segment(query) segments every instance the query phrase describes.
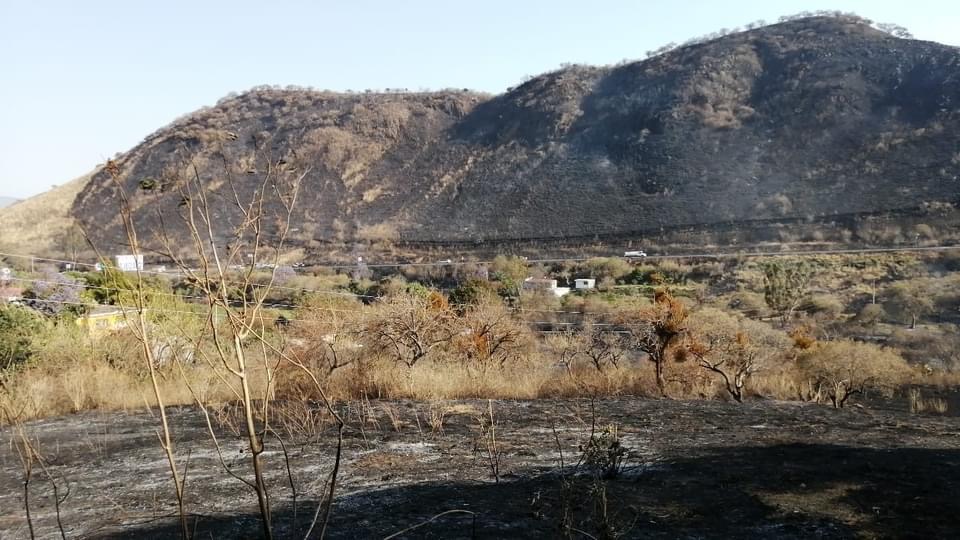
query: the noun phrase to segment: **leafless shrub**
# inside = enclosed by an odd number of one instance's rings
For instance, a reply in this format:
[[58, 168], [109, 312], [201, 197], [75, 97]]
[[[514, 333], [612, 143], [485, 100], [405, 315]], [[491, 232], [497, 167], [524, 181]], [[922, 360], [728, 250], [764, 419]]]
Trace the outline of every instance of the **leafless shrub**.
[[499, 483], [500, 477], [500, 470], [503, 454], [500, 444], [497, 439], [497, 435], [496, 431], [497, 423], [494, 415], [493, 400], [488, 400], [488, 409], [485, 415], [481, 414], [476, 417], [479, 430], [479, 440], [475, 443], [475, 448], [485, 459], [491, 474], [495, 478], [495, 483]]
[[532, 339], [526, 326], [509, 310], [501, 302], [488, 300], [465, 310], [463, 316], [450, 321], [458, 335], [453, 339], [454, 349], [466, 364], [482, 375], [487, 374], [490, 369], [502, 369], [509, 363], [518, 361], [522, 355], [532, 349]]
[[371, 345], [377, 350], [410, 369], [434, 351], [450, 342], [454, 335], [454, 331], [451, 325], [454, 315], [443, 296], [436, 292], [423, 296], [412, 294], [400, 294], [388, 298], [372, 316], [364, 332]]
[[389, 420], [393, 428], [396, 433], [401, 433], [403, 429], [403, 422], [400, 416], [400, 412], [397, 407], [386, 403], [381, 405], [381, 408]]
[[581, 448], [582, 454], [582, 460], [585, 466], [597, 476], [602, 479], [614, 479], [621, 474], [629, 450], [621, 444], [618, 428], [614, 423], [603, 429], [600, 433], [592, 434], [587, 442]]

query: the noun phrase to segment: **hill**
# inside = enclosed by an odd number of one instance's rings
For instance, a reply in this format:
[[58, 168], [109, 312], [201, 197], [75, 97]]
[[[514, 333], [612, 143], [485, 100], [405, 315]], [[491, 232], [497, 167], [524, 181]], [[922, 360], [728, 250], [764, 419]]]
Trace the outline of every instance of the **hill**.
[[50, 190], [0, 210], [0, 249], [19, 254], [63, 254], [82, 247], [65, 246], [65, 242], [71, 238], [76, 242], [81, 242], [73, 232], [77, 231], [76, 223], [71, 213], [73, 203], [82, 189], [90, 183], [94, 173], [90, 173]]
[[[942, 236], [956, 217], [954, 206], [960, 193], [960, 50], [945, 45], [895, 37], [852, 17], [810, 17], [732, 34], [670, 50], [646, 60], [607, 67], [573, 66], [539, 76], [496, 97], [464, 91], [341, 94], [299, 89], [257, 88], [186, 116], [152, 135], [117, 160], [141, 230], [157, 230], [160, 215], [173, 216], [182, 197], [176, 190], [178, 179], [196, 171], [218, 200], [229, 201], [235, 188], [248, 193], [262, 176], [265, 160], [307, 172], [295, 217], [296, 241], [305, 246], [368, 241], [495, 243], [526, 239], [645, 238], [692, 231], [717, 234], [720, 242], [773, 239], [814, 222], [869, 243], [911, 241], [919, 224]], [[104, 172], [96, 173], [76, 198], [70, 212], [78, 220], [97, 224], [95, 240], [104, 245], [122, 242], [115, 185]], [[216, 224], [222, 233], [237, 214], [224, 202]]]

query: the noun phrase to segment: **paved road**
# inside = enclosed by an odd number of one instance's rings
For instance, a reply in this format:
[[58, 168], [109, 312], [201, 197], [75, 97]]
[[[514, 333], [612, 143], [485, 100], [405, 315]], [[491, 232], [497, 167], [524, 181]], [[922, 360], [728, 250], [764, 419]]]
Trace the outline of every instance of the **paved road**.
[[[913, 252], [941, 252], [955, 250], [960, 250], [960, 245], [954, 246], [892, 247], [823, 249], [819, 250], [775, 251], [702, 252], [694, 252], [670, 254], [652, 254], [645, 257], [624, 257], [618, 254], [611, 254], [605, 256], [635, 260], [703, 259], [777, 257], [794, 257], [839, 254], [900, 253]], [[420, 267], [455, 266], [477, 264], [488, 264], [492, 261], [450, 261], [445, 260], [434, 262], [376, 262], [364, 263], [367, 268], [384, 268], [404, 266]], [[604, 255], [594, 255], [589, 257], [526, 258], [528, 263], [551, 263], [584, 261]], [[307, 266], [348, 269], [355, 268], [357, 264], [326, 264], [320, 263]]]

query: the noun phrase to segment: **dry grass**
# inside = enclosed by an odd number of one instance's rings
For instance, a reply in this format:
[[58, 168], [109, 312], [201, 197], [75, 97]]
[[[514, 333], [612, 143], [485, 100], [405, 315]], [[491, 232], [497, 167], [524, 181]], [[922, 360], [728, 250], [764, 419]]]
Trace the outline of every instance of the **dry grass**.
[[[68, 323], [51, 327], [37, 345], [36, 356], [30, 363], [4, 374], [0, 386], [0, 410], [6, 408], [18, 421], [90, 410], [135, 410], [157, 406], [151, 384], [137, 350], [126, 347], [118, 335], [89, 336], [78, 326]], [[167, 365], [158, 371], [160, 390], [166, 405], [192, 404], [197, 398], [206, 403], [230, 402], [236, 395], [224, 382], [222, 367], [215, 368], [202, 362], [182, 366]], [[255, 392], [264, 395], [266, 385], [263, 370], [252, 370], [250, 382]]]
[[946, 400], [936, 397], [924, 397], [919, 389], [911, 389], [908, 393], [908, 400], [911, 413], [919, 414], [934, 414], [945, 415], [948, 411], [948, 404]]
[[[65, 231], [76, 226], [69, 212], [76, 197], [87, 184], [96, 171], [90, 173], [51, 190], [0, 210], [0, 244], [3, 248], [18, 253], [57, 254], [56, 242], [64, 236]], [[39, 216], [43, 216], [43, 227], [37, 227]]]
[[[47, 367], [32, 367], [21, 371], [12, 376], [8, 385], [0, 394], [0, 405], [11, 411], [21, 420], [25, 420], [65, 414], [87, 410], [141, 410], [146, 407], [157, 407], [149, 380], [104, 363], [86, 361], [61, 368]], [[234, 397], [232, 393], [208, 367], [204, 366], [188, 370], [191, 385], [207, 403], [219, 403], [231, 401]], [[195, 403], [195, 399], [179, 374], [172, 371], [165, 373], [160, 382], [161, 393], [167, 405], [182, 405]], [[254, 377], [252, 381], [255, 391], [263, 392], [263, 377]]]
[[[339, 401], [360, 402], [358, 415], [380, 418], [397, 433], [410, 425], [393, 406], [381, 404], [373, 408], [366, 400], [412, 399], [426, 402], [422, 417], [424, 428], [440, 433], [450, 415], [475, 413], [440, 403], [444, 400], [473, 399], [528, 399], [625, 396], [660, 397], [651, 364], [645, 363], [599, 371], [589, 365], [575, 365], [566, 370], [548, 358], [536, 357], [519, 364], [481, 371], [443, 357], [429, 360], [408, 368], [385, 360], [349, 366], [332, 374], [326, 383], [330, 396]], [[65, 358], [33, 365], [10, 375], [0, 393], [0, 403], [22, 420], [66, 414], [86, 410], [136, 410], [156, 406], [148, 379], [121, 365], [114, 365], [92, 356], [71, 359]], [[215, 405], [235, 402], [235, 395], [212, 367], [199, 363], [180, 370], [167, 366], [161, 373], [160, 391], [168, 405], [187, 405], [195, 402], [190, 387], [204, 403]], [[746, 396], [780, 400], [810, 400], [815, 393], [810, 381], [794, 369], [784, 367], [755, 374], [746, 387]], [[669, 364], [667, 368], [667, 396], [678, 399], [716, 399], [725, 396], [718, 382], [691, 362]], [[273, 392], [285, 424], [305, 433], [315, 432], [321, 419], [311, 416], [309, 406], [295, 407], [320, 397], [305, 394], [294, 378], [286, 378], [286, 385], [278, 385]], [[940, 398], [925, 397], [916, 389], [909, 394], [911, 412], [945, 414], [948, 404]], [[254, 393], [264, 395], [266, 381], [259, 370], [251, 378]], [[954, 386], [954, 377], [937, 382], [940, 387]]]

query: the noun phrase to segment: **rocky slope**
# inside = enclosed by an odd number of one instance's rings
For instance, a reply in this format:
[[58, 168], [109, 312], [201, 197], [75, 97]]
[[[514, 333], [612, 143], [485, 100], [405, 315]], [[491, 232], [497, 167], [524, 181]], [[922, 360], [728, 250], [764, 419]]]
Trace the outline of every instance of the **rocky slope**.
[[[760, 221], [793, 222], [949, 207], [960, 198], [960, 50], [935, 43], [896, 38], [854, 19], [815, 17], [764, 27], [669, 51], [646, 60], [610, 67], [570, 67], [537, 77], [499, 96], [468, 92], [339, 94], [297, 89], [255, 89], [189, 115], [154, 134], [119, 160], [123, 187], [132, 194], [139, 226], [156, 230], [160, 215], [174, 215], [182, 198], [176, 187], [194, 163], [201, 178], [224, 201], [217, 222], [224, 232], [237, 214], [228, 205], [234, 188], [248, 194], [263, 176], [266, 162], [307, 172], [294, 219], [298, 243], [384, 239], [464, 241], [650, 234], [675, 227], [709, 227]], [[93, 177], [73, 203], [73, 217], [95, 223], [98, 243], [120, 242], [116, 186], [103, 171]]]

